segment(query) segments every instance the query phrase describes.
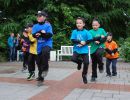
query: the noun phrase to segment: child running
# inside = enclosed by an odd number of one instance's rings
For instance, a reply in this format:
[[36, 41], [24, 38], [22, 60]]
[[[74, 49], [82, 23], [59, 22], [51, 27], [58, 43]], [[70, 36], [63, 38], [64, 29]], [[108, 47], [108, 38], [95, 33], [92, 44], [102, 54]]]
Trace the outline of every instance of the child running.
[[27, 32], [24, 28], [23, 33], [23, 39], [21, 39], [22, 45], [23, 59], [23, 67], [22, 71], [26, 70], [28, 66], [28, 59], [29, 53], [30, 43]]
[[48, 63], [50, 55], [50, 51], [52, 47], [52, 38], [53, 34], [52, 27], [50, 23], [46, 21], [47, 17], [48, 16], [46, 12], [42, 11], [38, 11], [37, 15], [37, 19], [38, 23], [33, 26], [32, 31], [33, 36], [37, 39], [37, 50], [38, 56], [37, 61], [38, 69], [39, 73], [38, 71], [38, 76], [37, 81], [38, 81], [37, 85], [39, 86], [43, 85], [44, 79], [47, 74], [47, 73], [49, 69], [49, 65]]
[[[107, 37], [107, 41], [105, 43], [106, 50], [105, 48], [106, 52], [106, 71], [107, 75], [105, 75], [110, 77], [112, 75], [112, 76], [116, 76], [117, 74], [116, 63], [117, 65], [117, 60], [119, 56], [117, 43], [116, 42], [112, 40], [112, 33], [108, 33]], [[110, 69], [110, 65], [112, 62], [112, 73], [111, 73]]]
[[98, 20], [93, 20], [92, 23], [92, 28], [94, 28], [90, 30], [90, 32], [93, 38], [97, 38], [97, 40], [92, 42], [91, 45], [91, 51], [92, 65], [92, 74], [91, 81], [96, 81], [97, 75], [97, 64], [98, 66], [100, 74], [101, 73], [103, 72], [103, 64], [104, 66], [102, 59], [103, 61], [102, 57], [103, 59], [102, 55], [104, 51], [105, 44], [104, 44], [106, 40], [106, 35], [107, 35], [104, 29], [103, 28], [99, 28], [100, 26], [100, 24]]
[[[82, 74], [82, 76], [84, 84], [87, 84], [87, 74], [89, 62], [88, 53], [88, 45], [87, 45], [90, 41], [91, 39], [92, 41], [92, 37], [88, 30], [87, 30], [83, 27], [85, 26], [85, 22], [84, 18], [78, 17], [76, 20], [76, 25], [77, 29], [73, 30], [72, 34], [71, 35], [71, 41], [73, 42], [74, 46], [73, 51], [74, 49], [73, 55], [71, 60], [76, 63], [78, 64], [77, 69], [80, 70], [83, 62], [83, 65], [84, 63]], [[78, 58], [80, 57], [83, 59]]]
[[35, 65], [37, 57], [37, 39], [33, 37], [32, 32], [33, 23], [32, 25], [31, 23], [26, 26], [26, 30], [28, 33], [28, 35], [30, 43], [29, 55], [28, 60], [28, 68], [29, 74], [27, 78], [27, 80], [31, 80], [34, 79], [35, 75]]

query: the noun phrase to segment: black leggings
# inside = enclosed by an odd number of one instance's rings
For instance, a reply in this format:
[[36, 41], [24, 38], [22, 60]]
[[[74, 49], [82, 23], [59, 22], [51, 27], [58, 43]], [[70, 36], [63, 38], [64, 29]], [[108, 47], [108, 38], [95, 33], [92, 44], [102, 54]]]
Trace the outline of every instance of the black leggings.
[[38, 55], [37, 60], [38, 69], [39, 71], [38, 76], [41, 77], [43, 77], [41, 75], [43, 71], [48, 71], [49, 70], [49, 66], [48, 62], [50, 57], [50, 52], [51, 48], [49, 46], [45, 46], [44, 48], [43, 46], [42, 53]]
[[[83, 63], [84, 65], [82, 73], [82, 75], [86, 75], [88, 70], [89, 61], [88, 54], [79, 54], [76, 52], [74, 52], [71, 60], [76, 63], [79, 64]], [[82, 59], [78, 58], [81, 56]]]
[[23, 67], [27, 67], [28, 66], [28, 62], [29, 52], [23, 52]]
[[97, 77], [97, 64], [99, 69], [99, 70], [103, 70], [103, 59], [102, 55], [104, 51], [104, 49], [102, 48], [98, 48], [100, 49], [97, 49], [95, 53], [91, 54], [92, 62], [92, 77], [98, 78]]
[[36, 71], [35, 70], [35, 63], [37, 59], [37, 55], [33, 54], [30, 53], [28, 59], [28, 69], [29, 73]]

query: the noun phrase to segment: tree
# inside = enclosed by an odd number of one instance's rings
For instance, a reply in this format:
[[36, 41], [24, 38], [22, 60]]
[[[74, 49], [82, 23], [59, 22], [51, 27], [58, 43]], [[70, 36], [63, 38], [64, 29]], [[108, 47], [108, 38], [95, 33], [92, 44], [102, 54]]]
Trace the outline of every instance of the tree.
[[[0, 21], [1, 22], [0, 27], [0, 40], [2, 40], [2, 43], [0, 44], [2, 49], [6, 49], [6, 40], [9, 35], [10, 32], [16, 32], [14, 33], [20, 32], [26, 24], [30, 22], [34, 22], [35, 24], [36, 19], [35, 14], [38, 10], [42, 10], [43, 9], [48, 12], [49, 16], [49, 20], [52, 24], [53, 25], [54, 33], [57, 33], [57, 35], [60, 35], [60, 33], [65, 34], [66, 38], [68, 38], [64, 40], [68, 40], [70, 36], [71, 32], [71, 30], [75, 28], [75, 19], [80, 16], [85, 18], [88, 29], [91, 29], [91, 23], [93, 19], [93, 18], [97, 18], [100, 20], [101, 26], [106, 29], [105, 30], [113, 33], [114, 34], [114, 38], [118, 39], [120, 37], [127, 37], [128, 28], [130, 24], [129, 25], [130, 4], [129, 0], [36, 0], [0, 0], [0, 10], [4, 13], [1, 15], [5, 17], [8, 19]], [[57, 48], [56, 45], [53, 47]]]

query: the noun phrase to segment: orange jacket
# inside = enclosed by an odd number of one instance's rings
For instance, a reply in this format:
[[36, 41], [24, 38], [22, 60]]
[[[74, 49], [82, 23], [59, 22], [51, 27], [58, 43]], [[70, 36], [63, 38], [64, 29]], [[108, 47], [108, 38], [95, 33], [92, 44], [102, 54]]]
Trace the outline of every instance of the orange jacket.
[[[112, 53], [110, 53], [106, 52], [106, 58], [111, 59], [118, 58], [119, 56], [119, 55], [118, 51], [114, 53], [112, 52], [114, 50], [118, 48], [117, 43], [114, 41], [110, 42], [109, 44], [109, 42], [105, 42], [105, 45], [106, 49], [111, 51]], [[113, 55], [111, 54], [113, 53]]]

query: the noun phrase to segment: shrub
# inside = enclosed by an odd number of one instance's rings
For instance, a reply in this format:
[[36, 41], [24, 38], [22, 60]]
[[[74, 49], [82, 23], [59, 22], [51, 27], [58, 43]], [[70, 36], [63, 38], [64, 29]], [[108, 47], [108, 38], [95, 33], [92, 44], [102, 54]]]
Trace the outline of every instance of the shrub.
[[67, 38], [65, 33], [60, 32], [56, 34], [53, 36], [53, 48], [57, 50], [61, 48], [59, 47], [62, 45], [72, 45], [70, 39], [71, 38]]
[[130, 37], [126, 39], [125, 40], [122, 44], [120, 48], [120, 57], [123, 58], [124, 61], [129, 62], [130, 62]]
[[2, 52], [0, 52], [0, 59], [1, 57], [0, 62], [4, 62], [7, 61], [7, 54]]

